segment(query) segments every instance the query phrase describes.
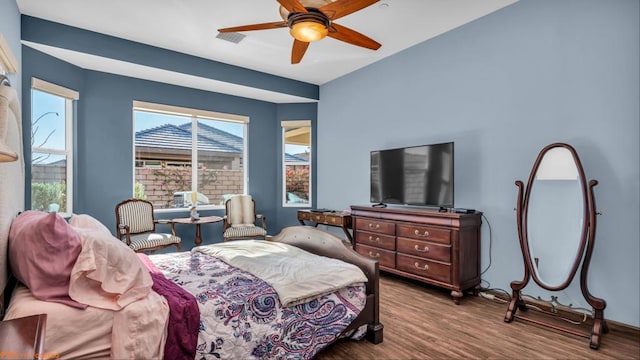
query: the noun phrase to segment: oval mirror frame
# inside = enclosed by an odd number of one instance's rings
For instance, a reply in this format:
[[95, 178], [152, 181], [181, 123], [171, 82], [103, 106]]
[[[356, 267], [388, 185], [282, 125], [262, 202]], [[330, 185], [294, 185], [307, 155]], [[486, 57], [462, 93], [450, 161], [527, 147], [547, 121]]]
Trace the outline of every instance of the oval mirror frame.
[[[599, 348], [602, 335], [608, 332], [608, 325], [603, 313], [607, 303], [604, 299], [593, 296], [588, 289], [587, 279], [590, 261], [593, 254], [596, 230], [596, 211], [594, 187], [598, 184], [598, 180], [590, 180], [587, 185], [582, 165], [574, 148], [567, 144], [555, 143], [545, 147], [538, 155], [526, 186], [520, 180], [514, 181], [518, 189], [516, 215], [518, 235], [524, 263], [524, 278], [511, 282], [512, 295], [504, 319], [508, 323], [517, 318], [575, 335], [591, 337], [589, 346], [593, 349]], [[527, 226], [539, 226], [530, 223], [529, 215], [532, 197], [532, 190], [537, 181], [542, 182], [546, 180], [568, 180], [570, 174], [571, 180], [578, 179], [577, 185], [570, 183], [560, 184], [551, 182], [538, 186], [542, 188], [542, 194], [546, 194], [547, 201], [557, 194], [572, 188], [575, 193], [568, 197], [560, 197], [564, 202], [571, 201], [582, 204], [582, 211], [573, 211], [575, 217], [578, 212], [582, 214], [580, 221], [573, 222], [568, 228], [561, 220], [554, 223], [563, 230], [579, 228], [579, 238], [569, 235], [574, 241], [573, 248], [575, 252], [573, 263], [568, 259], [569, 266], [565, 267], [564, 278], [558, 275], [558, 284], [551, 284], [544, 281], [537, 266], [537, 254], [533, 251], [538, 251], [543, 255], [545, 263], [553, 264], [554, 259], [549, 263], [549, 256], [555, 256], [552, 251], [542, 248], [531, 249], [531, 242], [535, 239], [529, 239], [530, 234], [527, 230]], [[522, 313], [530, 307], [522, 292], [532, 278], [543, 289], [550, 291], [562, 290], [570, 285], [577, 272], [580, 267], [580, 287], [583, 297], [592, 307], [592, 328], [590, 336], [563, 326], [522, 315], [515, 315], [519, 309]], [[560, 171], [565, 175], [559, 176], [557, 170], [550, 175], [541, 175], [540, 168], [549, 166], [544, 159], [547, 155], [554, 152], [561, 154], [566, 168], [570, 168], [570, 172]], [[552, 296], [550, 301], [539, 300], [550, 306], [552, 312], [544, 311], [547, 315], [553, 315], [557, 302], [556, 297]], [[557, 241], [563, 240], [552, 232], [534, 231], [534, 237], [551, 236]], [[532, 217], [548, 216], [542, 208], [532, 210], [539, 212]], [[567, 207], [567, 209], [577, 208], [577, 203]], [[555, 201], [557, 206], [562, 206], [562, 201]], [[562, 214], [562, 209], [551, 215]], [[552, 278], [557, 275], [552, 273], [547, 278]], [[541, 205], [536, 203], [534, 198], [534, 207]], [[536, 176], [543, 177], [536, 181]], [[564, 231], [564, 235], [572, 233]], [[549, 273], [545, 271], [544, 276]]]
[[[537, 158], [532, 169], [524, 195], [521, 224], [522, 228], [524, 258], [535, 282], [544, 289], [553, 291], [562, 290], [569, 286], [575, 276], [583, 258], [588, 236], [589, 210], [586, 179], [581, 162], [574, 148], [566, 143], [553, 143], [542, 149]], [[573, 239], [570, 239], [563, 252], [566, 256], [559, 272], [563, 277], [553, 282], [548, 282], [541, 275], [538, 264], [539, 258], [535, 252], [536, 246], [535, 242], [541, 239], [531, 237], [530, 226], [534, 229], [544, 225], [530, 221], [535, 220], [540, 220], [540, 210], [535, 197], [538, 193], [534, 190], [537, 184], [540, 189], [545, 181], [564, 181], [569, 180], [577, 180], [578, 188], [572, 190], [579, 192], [581, 208], [576, 210], [573, 215], [579, 216], [579, 218], [567, 219], [567, 223], [571, 223], [578, 232]], [[575, 168], [566, 166], [572, 161]], [[531, 213], [535, 211], [535, 216], [531, 219]], [[560, 166], [554, 166], [553, 162], [557, 162]], [[570, 259], [572, 251], [576, 251]], [[553, 252], [543, 249], [548, 253]], [[536, 204], [537, 208], [531, 207]], [[541, 249], [538, 245], [537, 249]]]

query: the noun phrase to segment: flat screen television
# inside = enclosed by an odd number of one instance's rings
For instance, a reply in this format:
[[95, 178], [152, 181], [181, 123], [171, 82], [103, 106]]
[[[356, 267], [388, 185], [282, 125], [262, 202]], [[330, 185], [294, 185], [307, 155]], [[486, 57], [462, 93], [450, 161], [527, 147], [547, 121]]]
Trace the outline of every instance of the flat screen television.
[[380, 204], [395, 204], [447, 208], [452, 208], [454, 204], [454, 142], [443, 143], [372, 151], [370, 157], [370, 174], [371, 178], [370, 187], [370, 202]]

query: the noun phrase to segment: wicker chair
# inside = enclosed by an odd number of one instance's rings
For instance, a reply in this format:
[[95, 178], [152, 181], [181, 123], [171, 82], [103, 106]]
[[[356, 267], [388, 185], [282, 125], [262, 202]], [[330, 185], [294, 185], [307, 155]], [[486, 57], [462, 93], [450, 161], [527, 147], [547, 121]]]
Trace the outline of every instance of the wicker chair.
[[[154, 217], [153, 203], [140, 199], [128, 199], [116, 205], [115, 209], [116, 217], [117, 234], [120, 240], [124, 242], [133, 250], [137, 252], [149, 251], [150, 252], [170, 246], [176, 246], [177, 251], [181, 251], [181, 238], [176, 235], [173, 222], [157, 220]], [[155, 227], [161, 223], [166, 223], [171, 225], [171, 234], [165, 233], [157, 233]]]
[[[255, 207], [255, 202], [250, 195], [235, 195], [228, 199], [225, 203], [226, 214], [223, 218], [223, 241], [243, 239], [264, 239], [267, 234], [266, 225], [266, 218], [260, 214], [256, 214]], [[255, 224], [259, 219], [261, 223], [261, 227]]]

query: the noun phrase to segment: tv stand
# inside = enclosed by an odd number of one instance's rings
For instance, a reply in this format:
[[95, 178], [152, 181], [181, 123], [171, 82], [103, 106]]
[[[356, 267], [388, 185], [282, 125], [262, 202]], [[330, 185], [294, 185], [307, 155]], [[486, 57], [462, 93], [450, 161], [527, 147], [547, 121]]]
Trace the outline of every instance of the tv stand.
[[480, 289], [480, 242], [481, 212], [468, 214], [445, 212], [433, 209], [399, 208], [382, 208], [366, 206], [351, 206], [355, 250], [362, 255], [378, 260], [380, 270], [409, 278], [451, 290], [451, 295], [455, 304], [459, 304], [464, 291], [471, 290], [475, 293]]
[[387, 206], [387, 204], [381, 203], [376, 203], [378, 204], [373, 204], [372, 207], [377, 208], [386, 208]]

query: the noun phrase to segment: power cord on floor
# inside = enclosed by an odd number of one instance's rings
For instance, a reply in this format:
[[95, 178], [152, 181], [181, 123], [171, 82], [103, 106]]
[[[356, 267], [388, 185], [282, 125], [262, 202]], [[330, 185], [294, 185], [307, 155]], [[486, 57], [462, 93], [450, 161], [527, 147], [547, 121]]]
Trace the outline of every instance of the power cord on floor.
[[[492, 301], [500, 303], [506, 303], [510, 302], [511, 298], [510, 294], [506, 291], [502, 289], [497, 288], [493, 288], [489, 289], [487, 287], [487, 289], [483, 289], [479, 292], [479, 296]], [[502, 293], [505, 295], [503, 296], [499, 296], [494, 293]]]

